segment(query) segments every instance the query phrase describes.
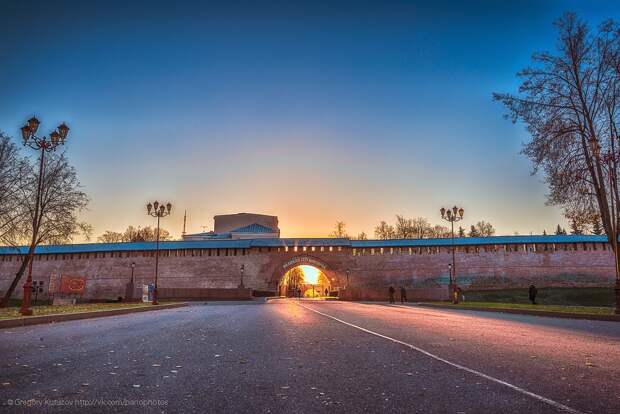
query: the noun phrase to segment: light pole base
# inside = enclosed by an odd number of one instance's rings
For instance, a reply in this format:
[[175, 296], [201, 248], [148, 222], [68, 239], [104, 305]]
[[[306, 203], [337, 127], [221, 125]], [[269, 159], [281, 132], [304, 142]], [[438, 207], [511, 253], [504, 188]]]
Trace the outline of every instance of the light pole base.
[[155, 287], [153, 291], [153, 296], [152, 305], [158, 305], [158, 291], [156, 287]]
[[450, 299], [454, 305], [459, 303], [459, 297], [458, 286], [455, 284], [451, 284], [449, 288]]
[[27, 281], [23, 286], [24, 289], [23, 296], [22, 304], [20, 310], [20, 314], [23, 316], [32, 316], [33, 312], [31, 308], [30, 307], [30, 299], [32, 287], [30, 282]]

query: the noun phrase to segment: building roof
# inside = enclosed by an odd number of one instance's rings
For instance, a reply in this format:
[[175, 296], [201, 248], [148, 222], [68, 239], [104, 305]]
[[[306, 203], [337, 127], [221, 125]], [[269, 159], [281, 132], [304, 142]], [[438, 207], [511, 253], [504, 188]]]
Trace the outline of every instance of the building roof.
[[[454, 244], [458, 246], [486, 245], [499, 244], [530, 244], [563, 243], [598, 242], [607, 242], [607, 236], [595, 235], [533, 235], [529, 236], [501, 236], [479, 237], [455, 237]], [[410, 246], [414, 247], [431, 246], [449, 246], [453, 243], [451, 238], [435, 238], [431, 239], [402, 239], [380, 240], [351, 240], [351, 246], [355, 248], [384, 247], [393, 247]]]
[[[170, 241], [160, 242], [160, 248], [165, 250], [222, 248], [279, 247], [299, 247], [324, 246], [362, 248], [400, 247], [450, 246], [452, 242], [452, 238], [426, 239], [361, 240], [352, 240], [344, 238], [258, 238], [256, 239], [225, 239]], [[607, 242], [607, 237], [603, 235], [551, 235], [547, 236], [504, 236], [455, 238], [454, 243], [458, 246], [491, 245], [496, 244], [533, 244], [558, 243]], [[57, 254], [99, 252], [120, 251], [136, 251], [155, 250], [156, 242], [123, 242], [121, 243], [99, 243], [81, 244], [49, 245], [37, 246], [35, 253], [40, 254]], [[0, 255], [19, 254], [27, 254], [28, 246], [18, 247], [0, 247]]]
[[266, 226], [256, 223], [254, 223], [249, 225], [235, 229], [230, 231], [230, 233], [278, 233], [278, 231]]

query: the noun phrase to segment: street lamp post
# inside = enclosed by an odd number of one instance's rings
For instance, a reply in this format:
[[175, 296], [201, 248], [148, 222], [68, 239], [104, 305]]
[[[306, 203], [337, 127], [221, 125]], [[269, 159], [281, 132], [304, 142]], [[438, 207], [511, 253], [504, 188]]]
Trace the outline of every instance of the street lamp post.
[[131, 301], [133, 300], [134, 286], [134, 275], [135, 263], [132, 262], [130, 268], [131, 266], [131, 278], [129, 282], [127, 283], [126, 288], [125, 296], [126, 300]]
[[452, 262], [450, 274], [450, 285], [449, 289], [451, 298], [453, 303], [458, 303], [458, 294], [456, 294], [456, 290], [457, 286], [456, 281], [455, 250], [454, 223], [459, 221], [463, 219], [464, 213], [464, 209], [455, 206], [451, 209], [446, 209], [442, 207], [440, 211], [442, 219], [451, 222], [451, 240], [452, 258]]
[[244, 274], [244, 264], [242, 264], [240, 268], [240, 281], [239, 288], [244, 288], [244, 278], [243, 280]]
[[49, 134], [49, 137], [36, 135], [40, 122], [36, 117], [32, 117], [21, 129], [23, 145], [31, 148], [40, 151], [39, 172], [37, 179], [37, 189], [34, 209], [32, 238], [28, 253], [28, 273], [26, 281], [23, 287], [23, 298], [20, 313], [25, 316], [33, 315], [30, 306], [30, 299], [32, 288], [32, 268], [34, 252], [38, 237], [39, 219], [39, 215], [43, 182], [44, 166], [44, 158], [45, 152], [55, 151], [58, 146], [64, 144], [70, 128], [64, 123], [60, 124], [54, 131]]
[[170, 215], [172, 207], [171, 203], [168, 203], [164, 206], [163, 202], [160, 206], [159, 201], [155, 201], [155, 202], [147, 204], [147, 214], [153, 217], [157, 217], [156, 244], [155, 276], [155, 281], [153, 293], [153, 297], [152, 304], [157, 306], [158, 302], [158, 270], [159, 252], [160, 230], [160, 218]]

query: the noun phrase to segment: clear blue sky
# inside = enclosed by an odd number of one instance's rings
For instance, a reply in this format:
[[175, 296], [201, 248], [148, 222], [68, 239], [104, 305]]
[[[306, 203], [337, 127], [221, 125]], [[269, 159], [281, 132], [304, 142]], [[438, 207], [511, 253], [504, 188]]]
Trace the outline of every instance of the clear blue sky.
[[177, 235], [181, 232], [183, 210], [188, 209], [188, 231], [201, 231], [214, 214], [245, 211], [278, 214], [284, 236], [326, 236], [336, 220], [345, 220], [352, 235], [363, 230], [370, 234], [380, 219], [392, 221], [395, 214], [427, 217], [438, 224], [438, 208], [458, 203], [466, 208], [466, 226], [482, 219], [492, 222], [500, 234], [551, 231], [562, 218], [558, 209], [544, 206], [546, 189], [541, 177], [530, 177], [530, 162], [518, 153], [527, 136], [523, 127], [502, 119], [503, 108], [490, 100], [492, 91], [514, 91], [518, 85], [514, 72], [527, 65], [532, 51], [554, 48], [555, 32], [551, 23], [567, 9], [596, 25], [604, 18], [620, 18], [620, 9], [616, 1], [422, 2], [276, 2], [257, 5], [253, 2], [143, 2], [37, 2], [4, 0], [0, 4], [0, 129], [18, 138], [18, 129], [32, 113], [40, 117], [44, 132], [64, 120], [73, 128], [66, 148], [92, 201], [83, 218], [95, 225], [95, 233], [152, 223], [143, 211], [147, 199], [171, 200], [177, 211], [163, 225]]

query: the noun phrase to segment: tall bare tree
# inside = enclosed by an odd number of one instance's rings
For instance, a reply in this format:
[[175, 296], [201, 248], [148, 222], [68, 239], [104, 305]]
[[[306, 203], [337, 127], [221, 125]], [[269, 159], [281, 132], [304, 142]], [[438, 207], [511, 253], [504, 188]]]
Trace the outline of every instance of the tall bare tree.
[[403, 239], [414, 238], [416, 235], [416, 230], [412, 219], [408, 219], [401, 215], [396, 215], [395, 232], [395, 238]]
[[346, 224], [342, 221], [337, 221], [334, 227], [334, 231], [331, 232], [328, 237], [337, 238], [348, 238], [349, 236], [346, 230]]
[[20, 234], [27, 219], [27, 209], [24, 208], [22, 197], [24, 188], [27, 184], [26, 180], [28, 168], [26, 160], [19, 156], [16, 146], [10, 141], [9, 137], [0, 132], [0, 243], [6, 245], [16, 245], [20, 238]]
[[[154, 241], [156, 240], [156, 229], [149, 226], [143, 227], [145, 228], [129, 226], [123, 233], [110, 231], [107, 231], [98, 238], [98, 242], [105, 243], [131, 242]], [[160, 241], [172, 240], [170, 233], [166, 229], [160, 228]]]
[[593, 31], [573, 13], [566, 13], [555, 23], [559, 33], [556, 53], [542, 52], [533, 55], [533, 65], [517, 73], [522, 80], [518, 94], [496, 93], [493, 98], [505, 104], [513, 121], [522, 120], [526, 125], [533, 139], [525, 145], [523, 152], [532, 160], [535, 174], [538, 170], [544, 171], [550, 189], [548, 204], [563, 206], [567, 213], [591, 213], [593, 209], [599, 216], [614, 253], [616, 272], [616, 312], [620, 314], [620, 252], [618, 248], [620, 201], [618, 182], [618, 167], [620, 163], [620, 138], [618, 130], [620, 103], [620, 28], [612, 21], [606, 21]]
[[395, 238], [395, 234], [396, 234], [393, 226], [388, 224], [384, 221], [381, 221], [379, 225], [377, 226], [376, 227], [374, 232], [377, 239], [388, 240], [386, 239], [391, 239]]
[[366, 240], [368, 239], [367, 234], [363, 231], [359, 233], [356, 238], [358, 240]]
[[494, 235], [495, 234], [495, 230], [491, 223], [489, 223], [484, 221], [480, 221], [476, 223], [475, 227], [479, 236], [482, 237], [489, 237]]
[[415, 237], [419, 238], [419, 239], [423, 238], [432, 237], [433, 232], [432, 230], [433, 228], [426, 218], [422, 217], [415, 217], [411, 219], [412, 225], [415, 230]]
[[[89, 199], [83, 191], [74, 168], [69, 163], [64, 154], [52, 154], [46, 158], [43, 178], [42, 182], [40, 204], [37, 217], [35, 217], [36, 186], [38, 179], [38, 169], [30, 162], [26, 179], [26, 184], [20, 188], [20, 197], [28, 213], [29, 225], [24, 227], [21, 235], [22, 241], [31, 239], [34, 232], [34, 241], [32, 249], [41, 244], [65, 243], [70, 241], [83, 230], [84, 225], [78, 221], [77, 213], [85, 208]], [[6, 306], [17, 285], [29, 263], [29, 259], [34, 251], [29, 250], [23, 257], [22, 263], [3, 299], [0, 306]]]

